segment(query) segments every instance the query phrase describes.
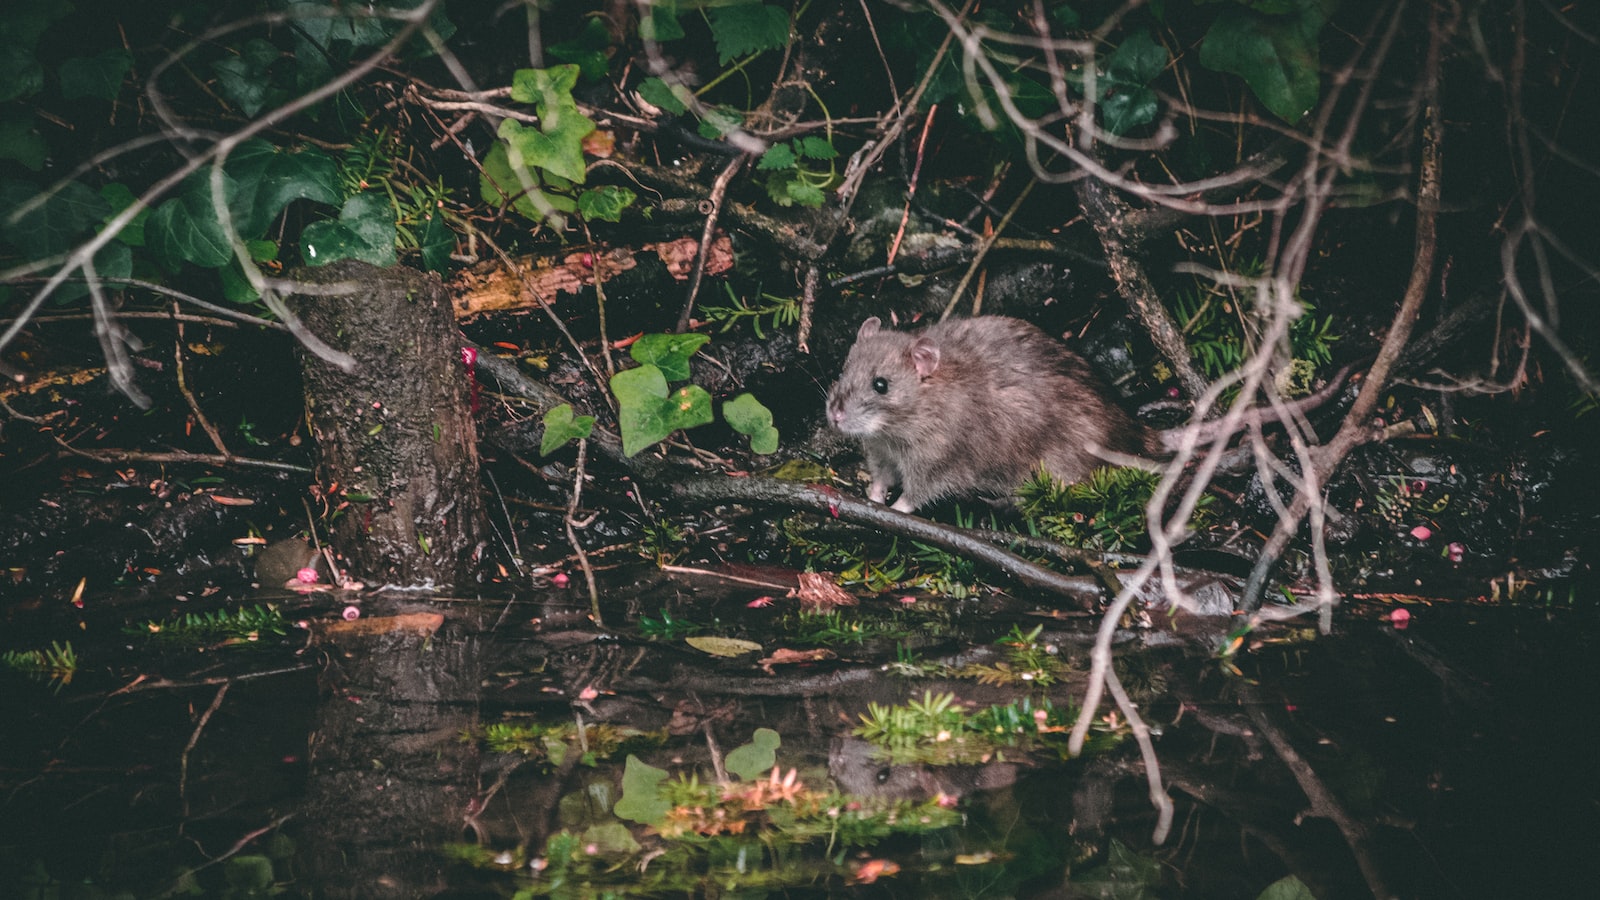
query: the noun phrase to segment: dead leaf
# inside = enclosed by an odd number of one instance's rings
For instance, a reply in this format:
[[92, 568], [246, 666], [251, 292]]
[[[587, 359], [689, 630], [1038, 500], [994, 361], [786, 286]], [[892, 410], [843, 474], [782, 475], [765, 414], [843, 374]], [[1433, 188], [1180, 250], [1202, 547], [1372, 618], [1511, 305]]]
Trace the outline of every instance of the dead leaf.
[[833, 651], [823, 648], [802, 651], [785, 648], [778, 648], [770, 656], [757, 662], [769, 674], [773, 674], [773, 667], [779, 665], [790, 665], [827, 660], [836, 659], [837, 655]]
[[825, 573], [799, 573], [798, 578], [800, 585], [793, 595], [798, 598], [803, 609], [815, 612], [826, 612], [842, 606], [855, 606], [858, 602], [856, 597], [845, 591], [836, 584], [832, 575]]
[[241, 498], [224, 496], [212, 493], [207, 495], [214, 501], [222, 505], [229, 506], [254, 506], [255, 500], [248, 498]]

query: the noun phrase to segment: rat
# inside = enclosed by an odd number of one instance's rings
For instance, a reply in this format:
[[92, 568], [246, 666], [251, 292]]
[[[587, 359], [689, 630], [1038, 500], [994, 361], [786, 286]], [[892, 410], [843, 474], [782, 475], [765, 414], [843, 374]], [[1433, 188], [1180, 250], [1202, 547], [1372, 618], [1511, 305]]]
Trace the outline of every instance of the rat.
[[906, 513], [942, 498], [964, 496], [1007, 497], [1041, 466], [1054, 477], [1068, 483], [1082, 480], [1113, 455], [1157, 455], [1163, 450], [1160, 435], [1139, 423], [1110, 399], [1109, 391], [1083, 359], [1031, 323], [1002, 315], [946, 320], [915, 333], [885, 329], [877, 316], [862, 323], [838, 381], [828, 392], [827, 417], [832, 428], [861, 441], [870, 478], [868, 497], [883, 504], [891, 487], [900, 486], [893, 508]]

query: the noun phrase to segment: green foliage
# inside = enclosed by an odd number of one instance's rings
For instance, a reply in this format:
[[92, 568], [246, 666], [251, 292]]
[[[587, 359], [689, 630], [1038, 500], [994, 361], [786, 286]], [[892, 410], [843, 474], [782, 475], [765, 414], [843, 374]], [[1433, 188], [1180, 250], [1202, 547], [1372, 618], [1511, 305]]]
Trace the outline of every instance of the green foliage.
[[393, 266], [397, 261], [396, 245], [397, 231], [391, 206], [383, 197], [372, 193], [363, 193], [350, 198], [343, 206], [338, 219], [315, 222], [305, 228], [301, 236], [302, 257], [309, 266], [320, 266], [344, 259], [358, 259], [380, 267]]
[[719, 54], [719, 63], [725, 65], [736, 58], [785, 47], [789, 38], [789, 15], [785, 9], [761, 3], [741, 3], [713, 7], [707, 10], [713, 38]]
[[236, 611], [218, 610], [205, 613], [189, 613], [167, 621], [151, 621], [125, 629], [129, 635], [143, 635], [153, 640], [187, 646], [245, 646], [270, 638], [282, 638], [288, 634], [289, 624], [275, 604], [242, 607]]
[[78, 668], [78, 660], [70, 642], [52, 642], [50, 647], [42, 650], [6, 651], [0, 654], [0, 664], [13, 671], [35, 679], [47, 679], [59, 689], [70, 683]]
[[[1245, 332], [1246, 319], [1231, 299], [1218, 292], [1180, 292], [1172, 302], [1174, 314], [1181, 323], [1193, 359], [1204, 374], [1214, 380], [1234, 371], [1244, 364], [1247, 355], [1255, 350], [1255, 341]], [[1290, 352], [1293, 360], [1308, 362], [1314, 368], [1332, 362], [1332, 345], [1341, 338], [1334, 330], [1332, 315], [1317, 319], [1314, 305], [1301, 299], [1302, 314], [1291, 323], [1289, 331]], [[1297, 377], [1308, 384], [1310, 380], [1302, 368]]]
[[1314, 107], [1319, 97], [1320, 56], [1318, 38], [1338, 0], [1285, 0], [1279, 3], [1225, 3], [1200, 44], [1200, 63], [1207, 68], [1240, 76], [1269, 111], [1290, 124], [1297, 123]]
[[[1146, 508], [1160, 480], [1159, 473], [1128, 467], [1101, 467], [1079, 482], [1064, 484], [1041, 470], [1019, 488], [1020, 510], [1032, 525], [1051, 539], [1071, 546], [1114, 551], [1142, 545], [1146, 538]], [[1204, 508], [1210, 498], [1203, 498], [1200, 508]]]
[[[872, 702], [853, 733], [876, 746], [882, 759], [891, 764], [947, 765], [980, 763], [1003, 757], [1007, 749], [1026, 751], [1041, 747], [1065, 753], [1065, 735], [1079, 715], [1072, 707], [1056, 707], [1047, 700], [1024, 698], [1008, 703], [970, 711], [957, 704], [954, 695], [925, 693], [922, 700], [888, 708]], [[1119, 741], [1125, 728], [1097, 722], [1093, 729], [1092, 750], [1103, 750]]]
[[745, 781], [752, 781], [766, 774], [776, 766], [776, 752], [781, 744], [781, 737], [777, 731], [767, 728], [758, 728], [754, 732], [750, 743], [738, 747], [728, 753], [724, 761], [724, 766], [727, 771]]
[[766, 339], [762, 320], [766, 320], [765, 329], [775, 329], [792, 326], [798, 322], [803, 308], [799, 297], [780, 297], [764, 293], [758, 295], [764, 303], [753, 306], [735, 293], [731, 285], [724, 281], [723, 286], [729, 300], [729, 306], [706, 306], [701, 309], [707, 321], [719, 326], [719, 332], [727, 332], [742, 322], [747, 321], [758, 338]]
[[643, 824], [652, 824], [662, 821], [672, 804], [663, 794], [661, 787], [670, 775], [666, 771], [647, 764], [630, 754], [626, 760], [622, 783], [622, 794], [613, 811], [618, 817]]
[[37, 187], [24, 181], [0, 180], [0, 238], [31, 258], [38, 259], [66, 252], [90, 229], [100, 223], [110, 213], [109, 205], [95, 190], [77, 181], [67, 181], [53, 192], [40, 198]]
[[849, 644], [858, 646], [872, 640], [901, 640], [912, 634], [903, 622], [873, 619], [834, 610], [824, 612], [801, 612], [792, 616], [786, 616], [782, 624], [789, 637], [790, 642], [796, 645], [825, 647]]
[[[512, 119], [503, 119], [498, 132], [500, 138], [484, 158], [480, 187], [481, 199], [497, 206], [507, 205], [530, 220], [547, 222], [558, 228], [564, 226], [563, 214], [579, 209], [571, 189], [585, 180], [586, 172], [582, 149], [584, 140], [595, 128], [595, 124], [580, 112], [571, 94], [580, 74], [580, 66], [569, 64], [543, 69], [524, 69], [514, 72], [511, 94], [513, 100], [534, 105], [540, 124], [532, 128]], [[592, 198], [590, 207], [603, 214], [620, 211], [619, 195]]]
[[[622, 436], [624, 453], [629, 457], [680, 430], [707, 424], [713, 420], [710, 395], [696, 384], [669, 390], [669, 382], [690, 378], [689, 358], [710, 340], [707, 335], [693, 334], [646, 334], [633, 343], [629, 351], [640, 366], [614, 374], [609, 385], [618, 402], [618, 423]], [[775, 453], [778, 443], [778, 431], [771, 426], [771, 413], [747, 393], [724, 404], [724, 414], [732, 428], [750, 436], [754, 453]]]
[[540, 454], [546, 456], [573, 440], [581, 440], [590, 437], [595, 419], [591, 416], [575, 417], [570, 404], [562, 404], [548, 411], [543, 419], [544, 433], [541, 441]]
[[516, 753], [542, 761], [552, 767], [562, 766], [569, 753], [579, 754], [575, 759], [581, 765], [592, 767], [604, 760], [613, 759], [621, 753], [658, 747], [664, 742], [665, 734], [603, 723], [579, 725], [571, 722], [548, 724], [533, 722], [500, 722], [484, 725], [480, 730], [462, 735], [464, 741], [480, 740], [485, 748], [495, 753]]
[[1258, 895], [1257, 900], [1315, 900], [1315, 896], [1305, 884], [1296, 876], [1291, 874], [1270, 885]]
[[234, 186], [235, 227], [242, 238], [249, 239], [265, 236], [282, 211], [293, 201], [302, 199], [330, 206], [338, 206], [355, 191], [340, 189], [340, 164], [317, 147], [279, 148], [262, 139], [252, 139], [242, 144], [230, 155], [225, 168]]
[[680, 84], [668, 84], [660, 78], [652, 76], [640, 84], [638, 92], [641, 99], [671, 115], [680, 115], [687, 111], [689, 101], [692, 95], [688, 88]]
[[1138, 31], [1125, 38], [1107, 58], [1096, 80], [1096, 99], [1100, 107], [1106, 129], [1114, 134], [1124, 134], [1155, 119], [1159, 105], [1157, 93], [1148, 85], [1162, 73], [1171, 57], [1165, 47], [1158, 45], [1145, 31]]
[[93, 99], [114, 101], [120, 92], [122, 84], [134, 62], [133, 56], [128, 50], [119, 47], [105, 50], [92, 57], [74, 57], [63, 62], [59, 70], [61, 95], [66, 100]]
[[751, 394], [746, 392], [722, 404], [723, 417], [734, 430], [750, 437], [751, 451], [756, 454], [770, 454], [777, 451], [779, 444], [779, 432], [772, 424], [772, 413]]
[[675, 431], [707, 424], [713, 420], [710, 395], [698, 386], [690, 384], [671, 392], [661, 370], [653, 365], [643, 365], [616, 373], [610, 380], [610, 386], [619, 403], [618, 422], [622, 437], [624, 454], [631, 457], [647, 447], [663, 440]]
[[233, 55], [213, 63], [212, 68], [216, 74], [219, 92], [238, 107], [248, 117], [254, 117], [263, 109], [278, 105], [288, 99], [288, 91], [274, 83], [271, 72], [272, 65], [284, 56], [276, 45], [260, 38], [252, 38], [244, 43]]
[[1151, 856], [1142, 856], [1113, 837], [1105, 859], [1096, 865], [1073, 872], [1069, 881], [1073, 895], [1097, 897], [1138, 897], [1157, 896], [1163, 883], [1163, 870], [1161, 862]]
[[960, 667], [949, 673], [957, 677], [973, 678], [983, 683], [996, 685], [1015, 684], [1034, 684], [1044, 687], [1056, 683], [1070, 671], [1070, 667], [1061, 657], [1057, 648], [1043, 644], [1038, 639], [1043, 626], [1038, 626], [1025, 634], [1018, 625], [1013, 625], [1011, 632], [994, 641], [1005, 649], [1005, 658], [993, 663], [976, 663]]
[[577, 211], [587, 220], [596, 221], [620, 222], [622, 212], [633, 204], [637, 198], [637, 194], [629, 188], [613, 185], [604, 185], [581, 192], [577, 199]]
[[[820, 207], [825, 200], [824, 189], [834, 183], [837, 177], [834, 161], [838, 155], [830, 140], [815, 136], [808, 136], [785, 143], [779, 142], [771, 146], [758, 162], [756, 170], [770, 173], [765, 180], [769, 197], [781, 206], [797, 205], [814, 208]], [[827, 162], [826, 169], [815, 166], [820, 162]]]
[[698, 623], [674, 617], [664, 609], [658, 618], [641, 615], [638, 619], [638, 627], [641, 635], [651, 638], [671, 641], [680, 639], [703, 630], [704, 626]]
[[71, 10], [71, 5], [60, 0], [9, 0], [5, 14], [0, 16], [0, 102], [33, 95], [44, 89], [44, 71], [34, 54], [39, 37], [54, 21], [67, 15]]

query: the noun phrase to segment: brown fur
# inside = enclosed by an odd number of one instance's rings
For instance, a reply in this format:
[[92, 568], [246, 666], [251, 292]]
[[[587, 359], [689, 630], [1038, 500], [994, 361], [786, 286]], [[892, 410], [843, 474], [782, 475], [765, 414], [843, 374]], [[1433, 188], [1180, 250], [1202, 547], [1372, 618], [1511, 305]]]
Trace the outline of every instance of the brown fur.
[[943, 321], [914, 334], [884, 329], [877, 317], [864, 321], [826, 404], [829, 423], [840, 432], [861, 440], [872, 481], [868, 497], [881, 503], [896, 483], [902, 492], [894, 507], [907, 512], [944, 497], [1009, 495], [1042, 464], [1054, 476], [1068, 482], [1081, 480], [1096, 466], [1107, 464], [1101, 453], [1146, 454], [1157, 450], [1157, 438], [1114, 403], [1085, 361], [1030, 323], [1001, 315]]

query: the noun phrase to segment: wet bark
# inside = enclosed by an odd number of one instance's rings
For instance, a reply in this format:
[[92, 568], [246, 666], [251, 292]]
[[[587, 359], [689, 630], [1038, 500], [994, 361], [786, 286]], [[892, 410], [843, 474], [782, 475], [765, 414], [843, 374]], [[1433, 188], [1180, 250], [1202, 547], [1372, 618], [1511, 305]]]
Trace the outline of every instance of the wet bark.
[[345, 262], [295, 273], [309, 291], [292, 298], [292, 309], [316, 335], [357, 362], [348, 372], [303, 348], [299, 349], [310, 426], [318, 447], [318, 480], [328, 493], [329, 512], [343, 508], [331, 521], [332, 542], [354, 578], [384, 585], [450, 587], [467, 583], [485, 547], [486, 522], [478, 483], [479, 459], [466, 370], [450, 298], [437, 278], [404, 268], [379, 269], [363, 263]]

